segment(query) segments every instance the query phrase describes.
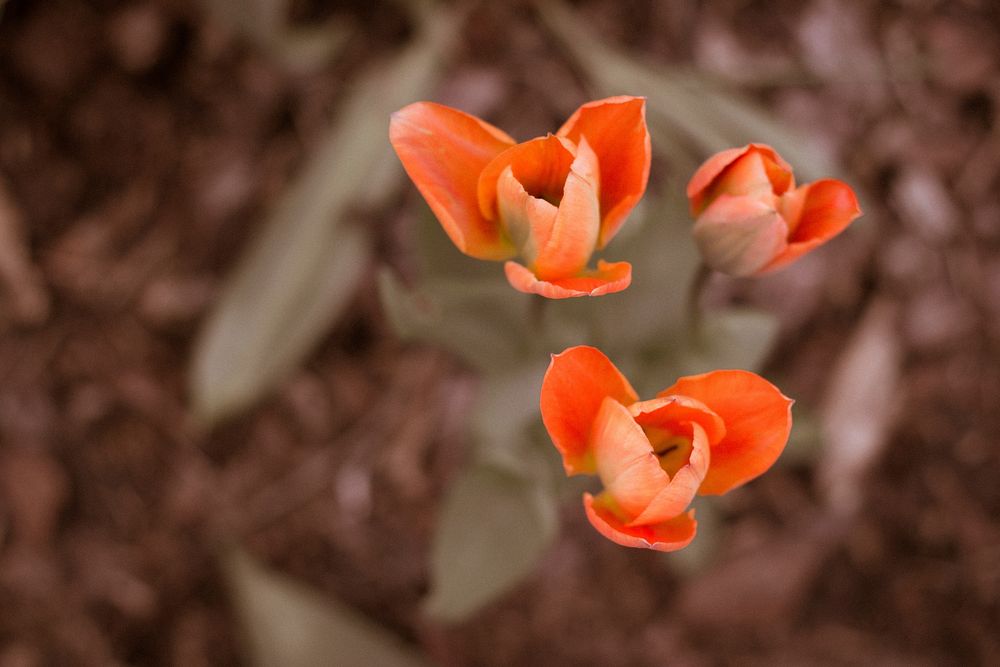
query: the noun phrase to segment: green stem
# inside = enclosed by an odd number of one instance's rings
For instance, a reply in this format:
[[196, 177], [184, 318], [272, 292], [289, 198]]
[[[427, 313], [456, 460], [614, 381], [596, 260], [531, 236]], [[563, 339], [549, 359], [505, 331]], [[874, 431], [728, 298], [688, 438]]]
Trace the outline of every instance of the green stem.
[[686, 307], [686, 313], [688, 329], [692, 336], [696, 336], [700, 333], [703, 322], [703, 314], [699, 304], [701, 296], [712, 274], [712, 269], [702, 262], [698, 268], [690, 284], [687, 296]]

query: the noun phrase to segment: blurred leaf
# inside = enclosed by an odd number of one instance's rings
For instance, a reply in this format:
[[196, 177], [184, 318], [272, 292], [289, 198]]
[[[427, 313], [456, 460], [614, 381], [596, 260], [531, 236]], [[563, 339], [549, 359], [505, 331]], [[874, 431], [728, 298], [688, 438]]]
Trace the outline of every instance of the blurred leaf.
[[229, 584], [233, 601], [253, 663], [261, 667], [354, 667], [358, 665], [378, 665], [382, 667], [419, 667], [427, 664], [400, 641], [348, 607], [326, 599], [297, 582], [267, 570], [240, 550], [233, 550], [223, 559], [222, 566]]
[[191, 392], [195, 412], [209, 424], [231, 414], [258, 399], [308, 354], [341, 314], [358, 285], [371, 254], [367, 231], [344, 224], [359, 193], [363, 193], [369, 177], [390, 151], [386, 133], [389, 114], [429, 89], [438, 75], [440, 59], [450, 46], [455, 29], [455, 15], [441, 13], [391, 65], [370, 70], [346, 98], [338, 120], [294, 183], [280, 199], [259, 234], [242, 257], [197, 340], [191, 370]]
[[689, 577], [695, 576], [704, 572], [716, 563], [719, 550], [722, 545], [722, 537], [723, 527], [717, 500], [713, 497], [697, 496], [692, 504], [697, 522], [697, 537], [686, 547], [678, 551], [664, 554], [664, 559], [670, 568], [682, 576]]
[[506, 280], [502, 263], [475, 259], [460, 252], [454, 245], [444, 231], [435, 216], [422, 200], [421, 213], [417, 221], [415, 234], [420, 273], [423, 280], [440, 279], [453, 281], [471, 279], [486, 281], [493, 281], [500, 285], [506, 286], [507, 290], [513, 290]]
[[530, 356], [533, 350], [529, 319], [530, 298], [514, 291], [509, 285], [492, 280], [459, 282], [454, 280], [436, 279], [425, 282], [419, 290], [407, 290], [389, 269], [383, 269], [379, 276], [380, 297], [389, 321], [400, 336], [436, 344], [456, 354], [473, 367], [485, 370], [510, 368]]
[[614, 256], [628, 259], [633, 265], [633, 284], [625, 292], [592, 300], [590, 306], [596, 310], [592, 316], [599, 346], [616, 356], [634, 354], [636, 349], [662, 342], [665, 332], [680, 326], [686, 317], [685, 308], [688, 288], [700, 263], [700, 257], [691, 237], [686, 202], [673, 194], [673, 183], [648, 203], [645, 217], [639, 229], [619, 246], [614, 246]]
[[441, 511], [431, 557], [432, 591], [427, 603], [427, 613], [447, 621], [460, 621], [508, 590], [534, 569], [555, 535], [556, 509], [553, 497], [535, 482], [492, 467], [478, 466], [467, 471], [452, 485]]
[[898, 330], [899, 304], [884, 295], [871, 303], [857, 329], [846, 345], [832, 372], [825, 398], [821, 421], [824, 447], [817, 474], [820, 489], [832, 513], [840, 517], [850, 516], [860, 509], [864, 496], [863, 483], [886, 446], [901, 404], [901, 369], [904, 353]]
[[664, 333], [662, 345], [622, 364], [622, 371], [631, 379], [640, 395], [655, 393], [672, 383], [677, 377], [707, 372], [720, 369], [743, 369], [758, 372], [771, 350], [778, 331], [777, 319], [769, 314], [757, 311], [733, 309], [706, 313], [697, 334], [692, 337], [686, 326]]
[[[552, 0], [540, 0], [535, 4], [544, 21], [586, 72], [601, 95], [633, 94], [648, 96], [647, 115], [656, 150], [661, 143], [671, 148], [666, 157], [680, 158], [683, 163], [695, 164], [711, 153], [750, 142], [769, 143], [793, 165], [803, 180], [832, 176], [836, 171], [819, 151], [758, 105], [739, 96], [708, 77], [680, 69], [646, 65], [601, 43], [579, 17], [563, 3]], [[685, 143], [692, 143], [696, 149], [693, 153], [683, 149]]]
[[683, 374], [703, 373], [714, 369], [740, 369], [759, 371], [771, 350], [778, 334], [778, 320], [772, 315], [761, 311], [733, 309], [719, 312], [710, 312], [705, 315], [701, 332], [692, 343], [692, 351], [684, 358]]
[[291, 0], [203, 0], [211, 13], [226, 25], [250, 38], [259, 46], [293, 70], [307, 71], [330, 61], [344, 46], [354, 31], [352, 26], [339, 22], [330, 22], [320, 27], [298, 28], [289, 25], [288, 19]]
[[487, 375], [482, 378], [477, 401], [474, 407], [473, 428], [477, 434], [499, 441], [521, 440], [526, 424], [540, 418], [539, 398], [542, 380], [549, 363], [549, 357], [544, 355], [535, 361]]
[[822, 454], [823, 440], [820, 422], [815, 412], [801, 402], [797, 402], [793, 409], [793, 421], [791, 433], [785, 450], [777, 461], [778, 465], [812, 464]]

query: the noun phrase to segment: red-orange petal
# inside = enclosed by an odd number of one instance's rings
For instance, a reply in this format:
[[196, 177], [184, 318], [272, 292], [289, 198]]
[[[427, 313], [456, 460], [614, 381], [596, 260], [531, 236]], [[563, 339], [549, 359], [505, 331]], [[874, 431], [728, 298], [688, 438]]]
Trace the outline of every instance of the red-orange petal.
[[547, 281], [541, 280], [528, 269], [517, 262], [509, 261], [505, 263], [505, 273], [510, 284], [516, 289], [522, 292], [538, 294], [545, 297], [555, 299], [589, 296], [598, 296], [618, 292], [627, 288], [631, 282], [631, 265], [627, 262], [609, 263], [599, 259], [597, 269], [585, 271], [575, 276]]
[[577, 143], [585, 136], [596, 155], [600, 168], [601, 228], [597, 248], [603, 248], [614, 236], [645, 192], [651, 163], [651, 144], [645, 118], [645, 97], [617, 96], [586, 103], [576, 110], [557, 133]]
[[624, 522], [611, 501], [603, 493], [595, 498], [590, 493], [584, 493], [583, 500], [587, 518], [597, 531], [610, 540], [623, 546], [652, 549], [666, 552], [679, 550], [687, 546], [695, 537], [697, 526], [693, 510], [656, 524], [637, 526], [629, 526]]
[[389, 133], [390, 141], [405, 169], [455, 245], [464, 253], [480, 259], [502, 260], [514, 256], [515, 250], [502, 234], [498, 224], [480, 214], [477, 190], [479, 175], [492, 159], [515, 143], [510, 137], [497, 128], [475, 117], [450, 107], [428, 102], [415, 102], [392, 114]]
[[576, 154], [576, 145], [565, 138], [549, 135], [530, 140], [508, 148], [492, 159], [478, 174], [477, 189], [477, 199], [480, 212], [487, 219], [497, 218], [497, 182], [501, 174], [510, 166], [514, 177], [530, 195], [543, 199], [548, 195], [561, 198], [564, 184]]
[[862, 214], [854, 191], [845, 183], [835, 179], [824, 179], [803, 186], [784, 196], [783, 202], [791, 231], [788, 246], [760, 271], [768, 272], [784, 267], [815, 248], [825, 243], [840, 233], [855, 219]]
[[562, 455], [567, 475], [596, 472], [594, 459], [589, 447], [592, 426], [605, 398], [609, 397], [625, 405], [635, 402], [638, 396], [628, 381], [599, 349], [587, 346], [575, 346], [553, 356], [544, 377], [541, 390], [540, 407], [543, 422], [556, 448]]
[[726, 426], [726, 435], [711, 448], [711, 465], [698, 493], [717, 496], [760, 475], [770, 467], [782, 452], [787, 442], [792, 424], [791, 407], [793, 401], [784, 396], [773, 384], [752, 372], [741, 370], [721, 370], [679, 379], [675, 384], [657, 395], [684, 395], [700, 401], [721, 417]]
[[724, 150], [708, 158], [696, 171], [687, 185], [686, 193], [689, 200], [691, 215], [695, 217], [699, 215], [709, 202], [706, 200], [713, 183], [728, 167], [745, 154], [751, 151], [757, 151], [765, 160], [765, 166], [775, 194], [781, 194], [795, 185], [791, 166], [772, 148], [765, 144], [752, 143], [742, 147]]
[[703, 403], [687, 396], [662, 396], [654, 399], [637, 402], [629, 406], [629, 411], [639, 426], [652, 426], [667, 430], [675, 430], [675, 426], [688, 422], [696, 423], [704, 430], [709, 444], [717, 442], [724, 437], [726, 430], [723, 420]]

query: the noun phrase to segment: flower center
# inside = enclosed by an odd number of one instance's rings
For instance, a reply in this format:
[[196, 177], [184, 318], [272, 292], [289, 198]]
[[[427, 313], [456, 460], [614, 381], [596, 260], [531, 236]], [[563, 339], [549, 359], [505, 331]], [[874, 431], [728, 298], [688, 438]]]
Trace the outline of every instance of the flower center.
[[652, 426], [642, 426], [643, 430], [649, 440], [653, 450], [659, 460], [660, 467], [672, 478], [680, 468], [688, 463], [693, 447], [691, 437], [658, 427]]

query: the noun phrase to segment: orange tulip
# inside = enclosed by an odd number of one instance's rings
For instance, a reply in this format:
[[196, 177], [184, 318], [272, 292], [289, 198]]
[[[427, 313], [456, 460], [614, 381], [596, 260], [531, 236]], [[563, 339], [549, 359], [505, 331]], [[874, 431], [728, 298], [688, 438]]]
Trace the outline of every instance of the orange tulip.
[[391, 115], [390, 140], [403, 166], [458, 249], [475, 258], [504, 261], [519, 255], [524, 264], [507, 260], [504, 270], [511, 285], [521, 291], [556, 298], [607, 294], [625, 289], [631, 282], [631, 264], [599, 261], [595, 270], [587, 267], [593, 252], [606, 246], [645, 191], [651, 159], [650, 141], [645, 121], [645, 99], [621, 96], [583, 104], [556, 133], [518, 144], [500, 129], [458, 110], [429, 102], [416, 102]]
[[847, 184], [835, 179], [824, 179], [795, 188], [793, 170], [771, 147], [761, 144], [750, 144], [741, 148], [725, 150], [709, 158], [694, 174], [687, 187], [691, 213], [696, 219], [693, 234], [706, 264], [715, 270], [740, 277], [764, 273], [783, 267], [837, 235], [861, 214], [855, 194]]
[[769, 382], [750, 371], [723, 370], [682, 378], [650, 400], [641, 401], [627, 380], [603, 353], [593, 347], [577, 346], [553, 356], [542, 385], [540, 405], [543, 421], [553, 442], [561, 454], [567, 475], [596, 474], [605, 488], [598, 495], [584, 494], [583, 500], [588, 519], [602, 535], [621, 545], [671, 551], [685, 547], [696, 536], [695, 511], [687, 509], [696, 494], [719, 495], [764, 473], [781, 454], [791, 431], [791, 401]]

